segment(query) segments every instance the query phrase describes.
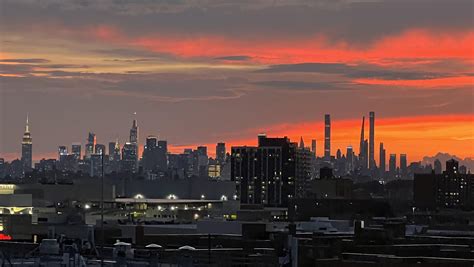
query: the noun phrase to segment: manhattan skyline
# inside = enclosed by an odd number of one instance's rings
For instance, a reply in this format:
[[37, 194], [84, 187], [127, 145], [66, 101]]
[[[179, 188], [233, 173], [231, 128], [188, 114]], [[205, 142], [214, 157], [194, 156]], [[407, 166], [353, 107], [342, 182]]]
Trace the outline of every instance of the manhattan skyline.
[[378, 143], [383, 142], [388, 153], [407, 154], [409, 161], [416, 161], [439, 152], [450, 153], [461, 158], [474, 157], [474, 114], [472, 101], [473, 67], [472, 45], [474, 36], [471, 1], [442, 2], [345, 1], [291, 2], [257, 1], [239, 5], [227, 2], [125, 3], [82, 1], [1, 1], [0, 46], [0, 156], [8, 160], [19, 158], [26, 114], [30, 113], [30, 123], [34, 146], [33, 160], [55, 157], [57, 146], [80, 142], [84, 145], [89, 130], [97, 134], [98, 142], [104, 144], [117, 138], [123, 143], [127, 138], [133, 112], [137, 111], [142, 145], [147, 135], [157, 135], [169, 141], [171, 153], [202, 145], [212, 146], [222, 141], [229, 145], [255, 144], [255, 136], [262, 131], [273, 136], [287, 136], [292, 140], [318, 140], [318, 155], [322, 156], [324, 139], [324, 114], [331, 114], [332, 155], [350, 145], [358, 152], [361, 118], [373, 110], [377, 113], [374, 158], [378, 159]]
[[[316, 156], [325, 158], [325, 127], [324, 122], [326, 117], [331, 114], [326, 114], [321, 123], [305, 124], [303, 129], [294, 128], [294, 125], [283, 125], [278, 128], [274, 128], [270, 134], [277, 133], [276, 136], [281, 137], [288, 137], [292, 140], [298, 140], [303, 139], [308, 145], [311, 140], [317, 140]], [[361, 153], [361, 148], [355, 146], [346, 140], [354, 140], [353, 133], [356, 122], [350, 121], [334, 121], [330, 118], [329, 129], [330, 127], [330, 156], [336, 156], [336, 151], [340, 150], [344, 152], [346, 148], [351, 147], [357, 154]], [[369, 137], [370, 130], [373, 129], [378, 133], [380, 128], [388, 132], [395, 126], [390, 123], [398, 122], [394, 120], [384, 120], [380, 126], [377, 118], [373, 128], [368, 125], [364, 127], [365, 115], [362, 118], [362, 128], [359, 124], [361, 137], [360, 143], [365, 137]], [[39, 154], [34, 152], [32, 157], [34, 162], [38, 162], [42, 159], [53, 158], [57, 158], [58, 153], [57, 148], [65, 145], [66, 147], [79, 144], [85, 147], [90, 137], [85, 136], [84, 142], [76, 141], [57, 145], [53, 151]], [[169, 144], [169, 153], [182, 153], [185, 149], [194, 148], [200, 146], [205, 146], [211, 148], [208, 155], [215, 157], [215, 152], [212, 148], [219, 142], [213, 143], [203, 143], [178, 145], [174, 144]], [[118, 141], [121, 147], [132, 139], [131, 133], [123, 134], [124, 138], [106, 139], [98, 137], [96, 133], [92, 130], [88, 132], [89, 136], [92, 132], [97, 139], [96, 143], [105, 144]], [[228, 150], [233, 146], [256, 145], [255, 136], [270, 133], [262, 130], [249, 139], [241, 139], [235, 142], [229, 143], [225, 143]], [[146, 134], [138, 134], [138, 144], [139, 158], [142, 154], [144, 149], [145, 142], [148, 137], [155, 137], [161, 140], [166, 140], [166, 138], [157, 134], [148, 133]], [[430, 157], [440, 154], [450, 154], [449, 151], [438, 151], [434, 150], [433, 154], [422, 155], [421, 158], [414, 158], [410, 155], [410, 162], [422, 161], [428, 158], [427, 164], [431, 161]], [[314, 128], [317, 135], [303, 135], [297, 136], [291, 133], [303, 131], [308, 128]], [[31, 123], [27, 114], [26, 123], [23, 129], [27, 129], [23, 136], [23, 142], [26, 134], [31, 135], [30, 128]], [[135, 111], [131, 116], [131, 125], [132, 129], [138, 126], [137, 115]], [[406, 150], [402, 150], [403, 146], [400, 148], [394, 147], [389, 154], [407, 154]], [[21, 158], [21, 149], [18, 154], [12, 153], [12, 159], [7, 157], [4, 159], [9, 161]], [[374, 158], [378, 167], [380, 154], [377, 148], [374, 152]], [[378, 135], [376, 135], [374, 146], [378, 147], [380, 143], [384, 143], [384, 139], [378, 141]], [[467, 157], [463, 158], [457, 155], [451, 154], [463, 160], [472, 161], [472, 157]], [[338, 126], [341, 133], [334, 132], [334, 125]], [[368, 164], [369, 161], [369, 148], [367, 147], [366, 155]], [[383, 138], [390, 137], [385, 132]], [[365, 139], [368, 145], [370, 139]], [[395, 124], [397, 128], [401, 125]], [[432, 147], [436, 150], [436, 145]], [[369, 114], [375, 114], [371, 111]], [[341, 139], [334, 139], [334, 137]]]

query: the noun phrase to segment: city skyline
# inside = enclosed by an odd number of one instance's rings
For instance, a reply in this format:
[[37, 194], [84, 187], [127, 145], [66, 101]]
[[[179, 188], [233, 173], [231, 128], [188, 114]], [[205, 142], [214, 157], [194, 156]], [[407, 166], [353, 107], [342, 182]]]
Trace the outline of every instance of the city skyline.
[[131, 114], [137, 112], [143, 135], [159, 135], [178, 149], [212, 144], [223, 141], [231, 145], [253, 143], [255, 135], [263, 131], [273, 136], [287, 136], [296, 141], [302, 136], [308, 144], [311, 139], [317, 139], [319, 148], [323, 143], [323, 115], [331, 114], [333, 129], [332, 147], [344, 149], [350, 144], [357, 152], [359, 144], [360, 118], [372, 110], [377, 113], [377, 127], [373, 158], [378, 159], [378, 144], [383, 141], [388, 153], [406, 153], [410, 162], [443, 151], [463, 158], [473, 157], [474, 141], [472, 94], [472, 45], [474, 38], [471, 1], [432, 1], [429, 5], [424, 1], [397, 2], [393, 1], [255, 1], [244, 3], [209, 1], [205, 3], [191, 1], [143, 3], [104, 1], [1, 1], [0, 48], [0, 155], [8, 160], [19, 157], [19, 138], [23, 132], [25, 112], [30, 112], [35, 159], [53, 156], [57, 144], [84, 143], [88, 131], [94, 131], [103, 144], [115, 139], [126, 140]]
[[[133, 112], [131, 117], [132, 121], [132, 128], [129, 129], [129, 135], [122, 139], [108, 139], [100, 138], [101, 142], [97, 142], [97, 135], [95, 131], [89, 131], [89, 137], [85, 138], [84, 142], [75, 141], [63, 144], [57, 144], [55, 148], [52, 152], [38, 155], [33, 153], [32, 158], [33, 162], [38, 162], [42, 159], [55, 158], [59, 158], [57, 149], [62, 146], [71, 147], [79, 144], [84, 147], [84, 152], [87, 156], [87, 144], [92, 142], [92, 151], [89, 153], [94, 153], [98, 145], [105, 145], [111, 142], [118, 142], [119, 147], [128, 144], [134, 144], [138, 142], [138, 160], [142, 156], [147, 137], [152, 137], [158, 140], [163, 140], [168, 141], [166, 138], [150, 133], [140, 136], [138, 133], [138, 126], [137, 113]], [[168, 144], [169, 153], [181, 153], [186, 149], [200, 147], [198, 146], [212, 147], [222, 141], [226, 146], [227, 151], [233, 146], [256, 145], [255, 136], [262, 133], [278, 137], [287, 137], [294, 142], [302, 138], [308, 145], [310, 140], [321, 140], [316, 150], [316, 155], [322, 158], [326, 158], [325, 154], [325, 140], [324, 135], [327, 127], [316, 124], [316, 127], [322, 128], [322, 134], [313, 135], [300, 135], [299, 139], [295, 136], [288, 135], [283, 132], [292, 126], [286, 126], [279, 130], [282, 135], [264, 131], [259, 131], [252, 137], [248, 139], [243, 139], [236, 143], [230, 143], [225, 140], [218, 141], [214, 143], [201, 143], [186, 145], [178, 145]], [[367, 129], [364, 125], [365, 115], [362, 118], [361, 134], [360, 139], [361, 145], [358, 150], [354, 150], [355, 155], [361, 156], [362, 142], [365, 136], [369, 136], [372, 128], [379, 131], [377, 124], [374, 119], [374, 124]], [[332, 137], [333, 128], [330, 114], [326, 114], [322, 121], [329, 119], [329, 129], [330, 144], [346, 144], [346, 141], [336, 140]], [[343, 146], [330, 147], [330, 156], [336, 156], [336, 150], [345, 151], [349, 146], [352, 151], [353, 143]], [[366, 167], [370, 169], [369, 164], [369, 156], [368, 139], [365, 139], [366, 147], [362, 157], [365, 157]], [[28, 134], [29, 144], [31, 145], [29, 114], [27, 114], [25, 129], [25, 134]], [[380, 151], [374, 151], [374, 155], [375, 166], [380, 167]], [[406, 155], [408, 152], [395, 148], [389, 151], [389, 154]], [[343, 121], [335, 124], [345, 126], [339, 130], [347, 131], [347, 126], [342, 123], [354, 124], [354, 121]], [[5, 160], [9, 161], [21, 158], [21, 150], [16, 157], [9, 158], [1, 155]], [[449, 154], [449, 151], [438, 151], [431, 155], [422, 155], [423, 159], [440, 153], [445, 153]], [[421, 161], [422, 159], [414, 158], [409, 154], [409, 162]], [[354, 137], [350, 137], [346, 131], [343, 135], [335, 135], [341, 137], [354, 139]], [[382, 128], [386, 127], [391, 128], [390, 124], [383, 125], [388, 122], [382, 121]], [[384, 140], [374, 141], [376, 147], [385, 141]], [[211, 149], [208, 154], [212, 157], [215, 157], [215, 151]], [[375, 112], [372, 111], [367, 113], [375, 117]], [[468, 155], [464, 160], [473, 160]], [[321, 136], [320, 139], [315, 139], [316, 136]], [[23, 143], [25, 138], [23, 134]], [[451, 156], [459, 156], [453, 154]]]

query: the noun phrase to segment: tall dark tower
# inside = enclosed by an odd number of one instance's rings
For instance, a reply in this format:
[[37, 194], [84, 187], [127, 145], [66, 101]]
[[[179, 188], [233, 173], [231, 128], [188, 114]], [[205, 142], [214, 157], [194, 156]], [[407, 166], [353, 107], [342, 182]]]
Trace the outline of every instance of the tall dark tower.
[[226, 153], [226, 148], [225, 143], [221, 142], [216, 144], [216, 158], [219, 164], [221, 164], [225, 163]]
[[370, 112], [369, 115], [370, 121], [369, 140], [369, 169], [371, 170], [375, 169], [376, 166], [374, 156], [374, 150], [375, 142], [374, 144], [375, 134], [375, 114], [374, 112]]
[[[130, 143], [135, 144], [138, 146], [138, 127], [136, 118], [135, 117], [132, 124], [132, 128], [130, 130]], [[133, 114], [136, 115], [136, 113]]]
[[380, 143], [379, 160], [379, 169], [381, 178], [383, 178], [385, 176], [386, 168], [386, 151], [384, 147], [383, 143]]
[[364, 146], [365, 144], [365, 116], [363, 116], [362, 124], [361, 129], [360, 141], [359, 154], [359, 158], [360, 164], [363, 169], [366, 169], [367, 167], [367, 155], [366, 155]]
[[85, 157], [90, 159], [91, 155], [95, 153], [96, 140], [96, 136], [94, 133], [90, 132], [89, 131], [87, 142], [85, 148]]
[[29, 171], [32, 167], [32, 138], [29, 129], [29, 119], [27, 114], [25, 130], [22, 141], [22, 151], [21, 160], [23, 168], [23, 172]]
[[325, 160], [330, 160], [331, 152], [330, 137], [331, 133], [331, 129], [330, 114], [325, 114], [325, 133], [324, 152], [324, 156]]
[[[132, 156], [135, 157], [135, 170], [139, 169], [138, 168], [139, 150], [139, 141], [138, 143], [139, 137], [139, 131], [137, 121], [135, 117], [133, 120], [132, 127], [130, 130], [130, 142], [131, 146], [129, 147], [133, 147], [134, 152], [133, 150]], [[136, 117], [136, 112], [134, 114]]]

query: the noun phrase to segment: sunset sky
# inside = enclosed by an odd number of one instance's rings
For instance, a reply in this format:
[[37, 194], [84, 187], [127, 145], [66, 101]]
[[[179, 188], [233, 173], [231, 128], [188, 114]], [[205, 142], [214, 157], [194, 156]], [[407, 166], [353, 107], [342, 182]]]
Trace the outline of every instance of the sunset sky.
[[19, 158], [26, 114], [30, 114], [34, 161], [44, 157], [56, 157], [57, 146], [80, 142], [85, 145], [88, 131], [96, 132], [98, 143], [106, 144], [118, 138], [122, 144], [127, 140], [134, 111], [139, 123], [141, 144], [147, 135], [155, 135], [167, 140], [174, 152], [199, 145], [207, 145], [213, 154], [216, 142], [224, 141], [230, 145], [255, 145], [257, 133], [264, 132], [271, 136], [288, 136], [297, 142], [301, 135], [309, 146], [312, 138], [318, 139], [318, 156], [323, 152], [323, 121], [325, 112], [332, 115], [332, 155], [339, 147], [345, 154], [346, 147], [352, 144], [357, 155], [362, 117], [372, 111], [376, 111], [376, 158], [378, 162], [378, 143], [383, 141], [388, 153], [407, 153], [409, 162], [419, 160], [424, 156], [444, 152], [463, 157], [474, 157], [474, 1], [323, 0], [246, 0], [242, 1], [226, 0], [168, 0], [164, 1], [86, 0], [74, 1], [52, 0], [0, 0], [0, 156], [8, 160]]

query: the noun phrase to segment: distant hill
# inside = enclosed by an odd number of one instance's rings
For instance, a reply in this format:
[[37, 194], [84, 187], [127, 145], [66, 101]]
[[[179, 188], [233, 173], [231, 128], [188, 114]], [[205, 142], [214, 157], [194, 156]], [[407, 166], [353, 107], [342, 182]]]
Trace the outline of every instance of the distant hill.
[[443, 168], [444, 171], [445, 167], [445, 162], [448, 160], [453, 158], [458, 161], [460, 166], [462, 165], [466, 166], [470, 171], [471, 169], [471, 173], [474, 172], [474, 159], [470, 158], [468, 158], [462, 159], [454, 155], [448, 154], [450, 153], [445, 153], [439, 152], [439, 153], [432, 157], [426, 156], [423, 158], [422, 163], [425, 164], [429, 164], [433, 165], [435, 160], [437, 159], [441, 161]]

